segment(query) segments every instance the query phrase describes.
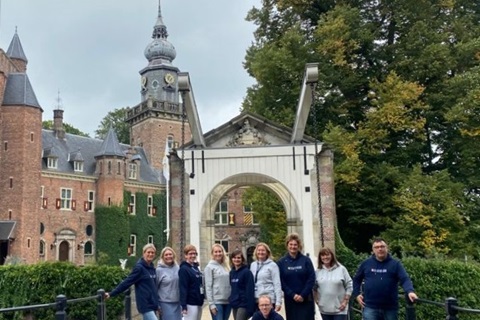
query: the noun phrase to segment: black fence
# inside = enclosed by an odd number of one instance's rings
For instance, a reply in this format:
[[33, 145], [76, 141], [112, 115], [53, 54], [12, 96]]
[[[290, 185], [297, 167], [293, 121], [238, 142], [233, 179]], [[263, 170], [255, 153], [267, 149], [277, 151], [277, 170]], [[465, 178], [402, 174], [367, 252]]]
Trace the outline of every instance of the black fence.
[[[420, 298], [413, 303], [409, 300], [408, 296], [400, 296], [405, 299], [405, 320], [416, 320], [417, 318], [415, 306], [418, 304], [427, 304], [436, 307], [444, 309], [446, 318], [446, 320], [458, 320], [462, 318], [458, 313], [469, 314], [480, 314], [480, 309], [474, 309], [459, 307], [457, 299], [452, 297], [447, 298], [444, 302], [438, 302]], [[350, 301], [349, 315], [349, 319], [361, 319], [361, 310], [353, 307], [353, 300]]]

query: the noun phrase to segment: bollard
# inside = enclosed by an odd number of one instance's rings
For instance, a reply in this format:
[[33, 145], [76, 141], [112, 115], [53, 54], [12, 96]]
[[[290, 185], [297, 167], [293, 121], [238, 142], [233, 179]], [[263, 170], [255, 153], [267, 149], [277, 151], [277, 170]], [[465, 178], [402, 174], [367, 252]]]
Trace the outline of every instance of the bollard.
[[105, 294], [105, 290], [103, 289], [99, 289], [97, 292], [97, 297], [98, 301], [97, 306], [97, 320], [105, 320], [106, 318], [106, 313]]
[[453, 306], [458, 306], [458, 302], [456, 298], [450, 297], [445, 300], [445, 302], [447, 315], [446, 320], [458, 320], [457, 316], [456, 315], [458, 314], [458, 310], [454, 309]]
[[125, 320], [132, 320], [131, 303], [131, 289], [129, 289], [126, 291], [125, 300], [124, 298], [125, 308]]
[[58, 295], [56, 298], [56, 307], [55, 320], [67, 320], [67, 314], [65, 308], [66, 310], [67, 303], [67, 299], [65, 295]]
[[414, 304], [410, 299], [408, 296], [408, 294], [405, 294], [406, 306], [405, 312], [406, 310], [405, 319], [408, 320], [416, 320], [416, 312]]

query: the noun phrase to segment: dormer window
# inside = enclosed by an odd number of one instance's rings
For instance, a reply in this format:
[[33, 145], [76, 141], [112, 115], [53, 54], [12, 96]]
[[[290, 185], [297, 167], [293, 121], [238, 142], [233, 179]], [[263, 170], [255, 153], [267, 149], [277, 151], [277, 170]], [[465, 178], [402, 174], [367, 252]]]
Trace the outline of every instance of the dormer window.
[[47, 160], [47, 168], [52, 169], [57, 169], [58, 158], [54, 157], [48, 157]]
[[82, 161], [74, 161], [74, 171], [77, 172], [83, 172], [84, 164], [84, 162]]
[[129, 166], [129, 179], [137, 180], [137, 164], [133, 163], [130, 163]]

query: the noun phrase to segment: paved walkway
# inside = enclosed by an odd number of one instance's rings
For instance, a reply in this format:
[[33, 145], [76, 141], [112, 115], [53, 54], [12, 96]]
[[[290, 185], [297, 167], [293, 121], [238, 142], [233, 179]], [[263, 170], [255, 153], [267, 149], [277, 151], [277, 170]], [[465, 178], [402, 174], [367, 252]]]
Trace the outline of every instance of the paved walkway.
[[[202, 310], [202, 315], [201, 319], [204, 320], [209, 320], [213, 319], [211, 317], [210, 311], [209, 313], [208, 302], [207, 304], [205, 300], [205, 303]], [[285, 315], [283, 307], [282, 308], [280, 312], [280, 313], [284, 318], [285, 320]], [[230, 315], [230, 320], [233, 320], [233, 315]]]

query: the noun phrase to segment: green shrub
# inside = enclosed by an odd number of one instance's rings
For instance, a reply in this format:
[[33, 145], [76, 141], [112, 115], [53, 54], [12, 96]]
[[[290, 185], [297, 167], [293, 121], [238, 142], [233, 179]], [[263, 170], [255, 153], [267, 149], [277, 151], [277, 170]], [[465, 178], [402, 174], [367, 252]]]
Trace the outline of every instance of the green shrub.
[[[45, 263], [30, 265], [2, 266], [0, 270], [0, 308], [7, 308], [17, 306], [53, 303], [58, 295], [63, 294], [69, 299], [94, 296], [99, 289], [111, 290], [127, 275], [127, 271], [122, 270], [118, 267], [100, 266], [92, 266], [78, 267], [70, 263], [61, 262]], [[67, 311], [69, 319], [76, 320], [83, 320], [96, 319], [96, 311], [97, 299], [68, 305]], [[107, 301], [107, 314], [112, 318], [116, 317], [124, 311], [122, 298], [114, 298]], [[55, 308], [33, 311], [34, 319], [39, 320], [54, 319]], [[19, 320], [23, 319], [26, 313], [17, 312], [10, 314], [0, 314], [0, 319], [6, 319]]]

